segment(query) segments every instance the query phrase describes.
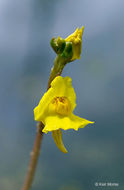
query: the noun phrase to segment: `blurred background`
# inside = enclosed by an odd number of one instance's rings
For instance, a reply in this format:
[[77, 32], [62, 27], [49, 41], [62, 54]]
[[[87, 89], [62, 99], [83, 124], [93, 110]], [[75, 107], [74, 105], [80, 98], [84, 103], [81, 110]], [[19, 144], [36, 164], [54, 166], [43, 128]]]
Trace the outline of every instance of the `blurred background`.
[[[88, 126], [76, 132], [72, 130], [63, 131], [63, 140], [65, 145], [69, 152], [68, 154], [64, 154], [59, 151], [54, 143], [50, 133], [44, 136], [41, 153], [32, 190], [95, 190], [101, 188], [94, 185], [95, 182], [104, 182], [118, 183], [120, 187], [111, 187], [111, 189], [121, 190], [124, 189], [124, 183], [123, 179], [124, 173], [123, 169], [124, 163], [124, 124], [123, 120], [124, 114], [124, 65], [123, 61], [124, 54], [123, 50], [124, 42], [124, 0], [96, 0], [92, 1], [88, 0], [62, 0], [25, 0], [20, 1], [8, 0], [1, 0], [0, 3], [0, 148], [1, 152], [0, 157], [0, 190], [17, 190], [21, 189], [27, 169], [29, 158], [36, 132], [36, 122], [34, 121], [33, 110], [39, 101], [46, 89], [48, 78], [55, 56], [55, 54], [50, 46], [50, 41], [52, 37], [60, 36], [65, 38], [74, 31], [78, 27], [85, 26], [83, 37], [82, 50], [81, 59], [67, 65], [64, 70], [62, 75], [72, 77], [72, 83], [75, 89], [77, 96], [77, 106], [75, 110], [75, 114], [95, 122], [93, 126]], [[110, 187], [105, 187], [105, 189], [110, 189]]]

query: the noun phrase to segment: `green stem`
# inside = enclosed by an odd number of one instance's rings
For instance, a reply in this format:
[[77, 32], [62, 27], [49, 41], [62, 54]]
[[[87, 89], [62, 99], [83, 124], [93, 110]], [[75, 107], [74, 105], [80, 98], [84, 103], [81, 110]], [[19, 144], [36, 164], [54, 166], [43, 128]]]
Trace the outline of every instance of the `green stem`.
[[[42, 130], [44, 127], [43, 123], [41, 122], [38, 123], [38, 124], [36, 136], [34, 143], [33, 150], [32, 150], [29, 164], [27, 174], [25, 179], [24, 184], [21, 190], [30, 190], [30, 188], [32, 185], [35, 173], [38, 160], [38, 159], [40, 152], [41, 143], [43, 138], [43, 134]], [[49, 78], [47, 90], [50, 88], [50, 85], [53, 79], [57, 76], [61, 75], [62, 72], [64, 67], [66, 64], [66, 63], [65, 59], [61, 58], [62, 57], [57, 56], [55, 60], [54, 65], [51, 71], [50, 77]]]
[[63, 70], [65, 65], [66, 65], [67, 62], [65, 61], [67, 60], [59, 56], [58, 55], [55, 59], [53, 68], [51, 69], [51, 73], [49, 78], [47, 90], [50, 88], [50, 85], [53, 80], [56, 76], [60, 76]]

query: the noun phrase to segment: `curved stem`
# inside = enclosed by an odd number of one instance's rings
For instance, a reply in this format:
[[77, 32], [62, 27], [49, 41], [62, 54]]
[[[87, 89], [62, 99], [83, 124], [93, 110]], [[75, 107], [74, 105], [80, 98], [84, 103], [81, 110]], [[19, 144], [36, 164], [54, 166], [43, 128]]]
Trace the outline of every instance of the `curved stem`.
[[[32, 185], [33, 180], [35, 173], [36, 168], [38, 160], [38, 159], [40, 152], [41, 143], [43, 138], [43, 134], [42, 130], [44, 127], [43, 123], [42, 122], [38, 123], [38, 124], [36, 136], [34, 143], [33, 149], [31, 153], [31, 156], [28, 169], [24, 184], [21, 190], [29, 190]], [[66, 63], [61, 58], [60, 60], [58, 56], [57, 57], [55, 60], [54, 65], [51, 71], [50, 77], [49, 78], [47, 90], [50, 88], [50, 85], [53, 79], [57, 76], [61, 75], [63, 69]]]

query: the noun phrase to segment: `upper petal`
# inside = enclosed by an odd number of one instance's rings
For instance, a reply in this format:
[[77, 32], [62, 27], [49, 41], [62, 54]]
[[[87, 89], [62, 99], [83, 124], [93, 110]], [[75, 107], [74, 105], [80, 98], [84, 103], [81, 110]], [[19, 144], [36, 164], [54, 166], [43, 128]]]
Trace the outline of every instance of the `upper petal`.
[[76, 105], [76, 95], [73, 87], [72, 86], [72, 79], [69, 77], [68, 76], [63, 78], [62, 76], [59, 76], [57, 77], [52, 81], [51, 86], [54, 90], [55, 94], [59, 97], [64, 96], [68, 98], [72, 107], [72, 111], [73, 111]]
[[53, 98], [58, 97], [64, 96], [67, 97], [70, 102], [71, 106], [71, 111], [73, 111], [76, 105], [75, 100], [76, 102], [76, 95], [74, 90], [72, 86], [71, 79], [70, 77], [64, 77], [64, 78], [60, 76], [57, 77], [52, 81], [51, 86], [49, 89], [44, 95], [40, 101], [38, 106], [34, 109], [34, 117], [36, 121], [42, 121], [44, 124], [44, 118], [48, 115], [47, 111], [48, 111], [47, 109], [50, 102], [51, 102]]

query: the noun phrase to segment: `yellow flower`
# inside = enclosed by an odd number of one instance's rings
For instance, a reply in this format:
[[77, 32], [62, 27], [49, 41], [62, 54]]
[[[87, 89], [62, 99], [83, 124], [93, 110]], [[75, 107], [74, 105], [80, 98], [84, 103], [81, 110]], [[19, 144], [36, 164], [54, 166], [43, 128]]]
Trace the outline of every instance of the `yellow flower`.
[[61, 130], [62, 129], [66, 130], [71, 129], [78, 130], [78, 128], [83, 128], [88, 124], [93, 123], [95, 123], [79, 117], [73, 114], [73, 111], [76, 105], [76, 95], [71, 83], [71, 78], [69, 77], [64, 77], [58, 76], [52, 81], [51, 86], [47, 92], [44, 95], [40, 101], [38, 106], [34, 109], [34, 117], [36, 121], [42, 121], [45, 126], [43, 130], [44, 133], [51, 132], [55, 142], [57, 146], [62, 152], [67, 153], [67, 151], [63, 144]]
[[66, 42], [72, 42], [72, 47], [73, 55], [71, 61], [75, 60], [76, 59], [80, 59], [80, 57], [82, 46], [82, 36], [84, 28], [84, 25], [79, 31], [79, 28], [75, 29], [77, 30], [65, 39]]

